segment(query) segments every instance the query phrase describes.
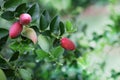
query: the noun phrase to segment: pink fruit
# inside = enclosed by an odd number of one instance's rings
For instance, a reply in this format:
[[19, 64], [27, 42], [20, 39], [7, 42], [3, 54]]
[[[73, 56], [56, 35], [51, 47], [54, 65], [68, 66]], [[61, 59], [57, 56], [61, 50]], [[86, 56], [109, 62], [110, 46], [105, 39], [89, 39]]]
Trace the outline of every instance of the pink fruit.
[[74, 50], [75, 49], [75, 45], [74, 44], [71, 40], [65, 37], [60, 40], [61, 44], [62, 47], [67, 50]]
[[28, 25], [31, 21], [32, 19], [30, 15], [26, 13], [24, 13], [20, 15], [20, 19], [19, 19], [21, 24], [24, 25]]
[[17, 22], [13, 23], [14, 24], [10, 27], [9, 31], [9, 34], [10, 38], [16, 38], [18, 36], [20, 36], [18, 35], [22, 32], [23, 26], [18, 22]]

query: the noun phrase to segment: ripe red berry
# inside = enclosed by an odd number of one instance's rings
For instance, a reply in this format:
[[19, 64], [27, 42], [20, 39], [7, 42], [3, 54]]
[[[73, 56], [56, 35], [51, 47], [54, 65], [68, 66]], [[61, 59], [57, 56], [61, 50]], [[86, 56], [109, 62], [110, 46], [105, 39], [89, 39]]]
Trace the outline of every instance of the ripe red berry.
[[24, 25], [28, 25], [31, 21], [32, 19], [30, 15], [26, 13], [24, 13], [20, 15], [20, 19], [19, 19], [21, 24]]
[[74, 50], [75, 49], [75, 45], [74, 44], [71, 40], [65, 37], [60, 40], [61, 44], [62, 47], [67, 50]]
[[14, 24], [10, 27], [9, 31], [9, 34], [10, 38], [15, 38], [22, 32], [23, 26], [18, 22], [17, 22], [13, 23]]

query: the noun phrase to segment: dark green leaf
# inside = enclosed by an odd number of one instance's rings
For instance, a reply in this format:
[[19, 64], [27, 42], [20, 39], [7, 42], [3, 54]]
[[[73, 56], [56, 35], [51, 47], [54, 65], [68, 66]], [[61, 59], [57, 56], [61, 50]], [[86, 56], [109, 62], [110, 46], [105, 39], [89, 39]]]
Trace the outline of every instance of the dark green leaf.
[[39, 19], [40, 15], [39, 17], [40, 11], [40, 9], [38, 4], [36, 4], [32, 5], [32, 6], [28, 11], [28, 12], [32, 17], [32, 22], [30, 22], [34, 25], [37, 25], [38, 27]]
[[17, 5], [21, 4], [22, 2], [22, 0], [7, 0], [4, 4], [4, 8], [8, 10], [13, 11], [16, 9]]
[[0, 39], [5, 36], [8, 35], [8, 30], [6, 29], [0, 28]]
[[45, 30], [47, 28], [49, 24], [46, 19], [44, 15], [41, 15], [40, 20], [40, 30]]
[[10, 11], [5, 11], [5, 12], [1, 14], [1, 17], [7, 20], [13, 20], [14, 18], [14, 12]]
[[20, 15], [21, 14], [26, 12], [27, 8], [27, 7], [26, 3], [22, 3], [24, 4], [20, 4], [16, 9], [16, 11], [15, 9], [16, 15], [15, 16], [19, 17]]
[[43, 35], [51, 37], [51, 31], [49, 30], [45, 30], [47, 31], [42, 32]]
[[50, 30], [53, 32], [56, 28], [57, 30], [57, 28], [59, 24], [59, 17], [57, 16], [55, 17], [54, 17], [50, 24]]
[[59, 46], [60, 44], [60, 39], [55, 38], [53, 42], [53, 47]]
[[4, 72], [7, 77], [8, 79], [8, 77], [12, 77], [16, 75], [14, 75], [14, 70], [10, 69], [3, 69]]
[[65, 28], [63, 22], [61, 22], [59, 23], [60, 29], [60, 35], [63, 35], [65, 32]]
[[60, 57], [63, 53], [64, 51], [64, 50], [61, 46], [57, 46], [59, 47], [54, 48], [51, 53], [52, 53], [52, 55], [56, 58]]
[[44, 51], [39, 49], [40, 50], [36, 50], [37, 58], [41, 60], [49, 56], [49, 54], [48, 53]]
[[9, 61], [13, 61], [17, 60], [19, 56], [19, 52], [15, 52], [12, 56]]
[[51, 32], [55, 35], [59, 35], [59, 25], [60, 19], [57, 15], [56, 17], [54, 17], [50, 24], [50, 28]]
[[8, 35], [5, 36], [0, 39], [0, 52], [2, 48], [5, 44], [8, 38]]
[[43, 13], [43, 14], [45, 17], [48, 23], [50, 23], [50, 21], [51, 19], [49, 14], [48, 11], [44, 10]]

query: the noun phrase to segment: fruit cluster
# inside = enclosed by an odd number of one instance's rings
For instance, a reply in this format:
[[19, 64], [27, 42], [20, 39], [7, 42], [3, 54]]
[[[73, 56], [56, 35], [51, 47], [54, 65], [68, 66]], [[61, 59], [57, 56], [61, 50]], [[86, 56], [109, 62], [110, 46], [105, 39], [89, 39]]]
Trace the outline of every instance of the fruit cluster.
[[[28, 25], [31, 21], [32, 19], [30, 15], [26, 13], [22, 13], [24, 14], [21, 14], [18, 21], [12, 24], [12, 25], [9, 30], [9, 36], [10, 38], [14, 38], [18, 37], [21, 33], [23, 29], [23, 25]], [[61, 45], [60, 43], [61, 47], [62, 47], [67, 50], [72, 50], [70, 51], [75, 50], [75, 46], [73, 42], [69, 39], [65, 37], [60, 40]], [[33, 35], [29, 33], [28, 36], [29, 34], [32, 39], [31, 39], [35, 44], [37, 40], [38, 39], [34, 36], [31, 36]], [[29, 29], [26, 30], [30, 30], [26, 32], [28, 32], [32, 30], [33, 29], [27, 28]], [[34, 35], [35, 35], [35, 34], [34, 33]]]
[[9, 37], [11, 38], [15, 38], [19, 36], [23, 29], [23, 25], [28, 25], [31, 21], [32, 19], [30, 15], [26, 13], [24, 13], [20, 15], [19, 19], [20, 20], [16, 22], [12, 24], [12, 25], [9, 30]]

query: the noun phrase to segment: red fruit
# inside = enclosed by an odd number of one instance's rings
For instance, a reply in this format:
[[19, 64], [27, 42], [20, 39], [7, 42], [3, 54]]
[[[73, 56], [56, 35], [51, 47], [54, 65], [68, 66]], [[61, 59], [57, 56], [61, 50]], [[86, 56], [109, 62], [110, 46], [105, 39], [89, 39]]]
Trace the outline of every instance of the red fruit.
[[26, 13], [24, 13], [20, 15], [20, 23], [23, 25], [28, 25], [31, 21], [32, 19], [30, 15]]
[[10, 38], [16, 38], [22, 31], [23, 27], [19, 22], [15, 22], [10, 28], [9, 30], [9, 34]]
[[60, 40], [61, 44], [62, 47], [67, 50], [74, 50], [75, 49], [75, 45], [74, 44], [71, 40], [65, 37], [66, 38], [63, 38]]

